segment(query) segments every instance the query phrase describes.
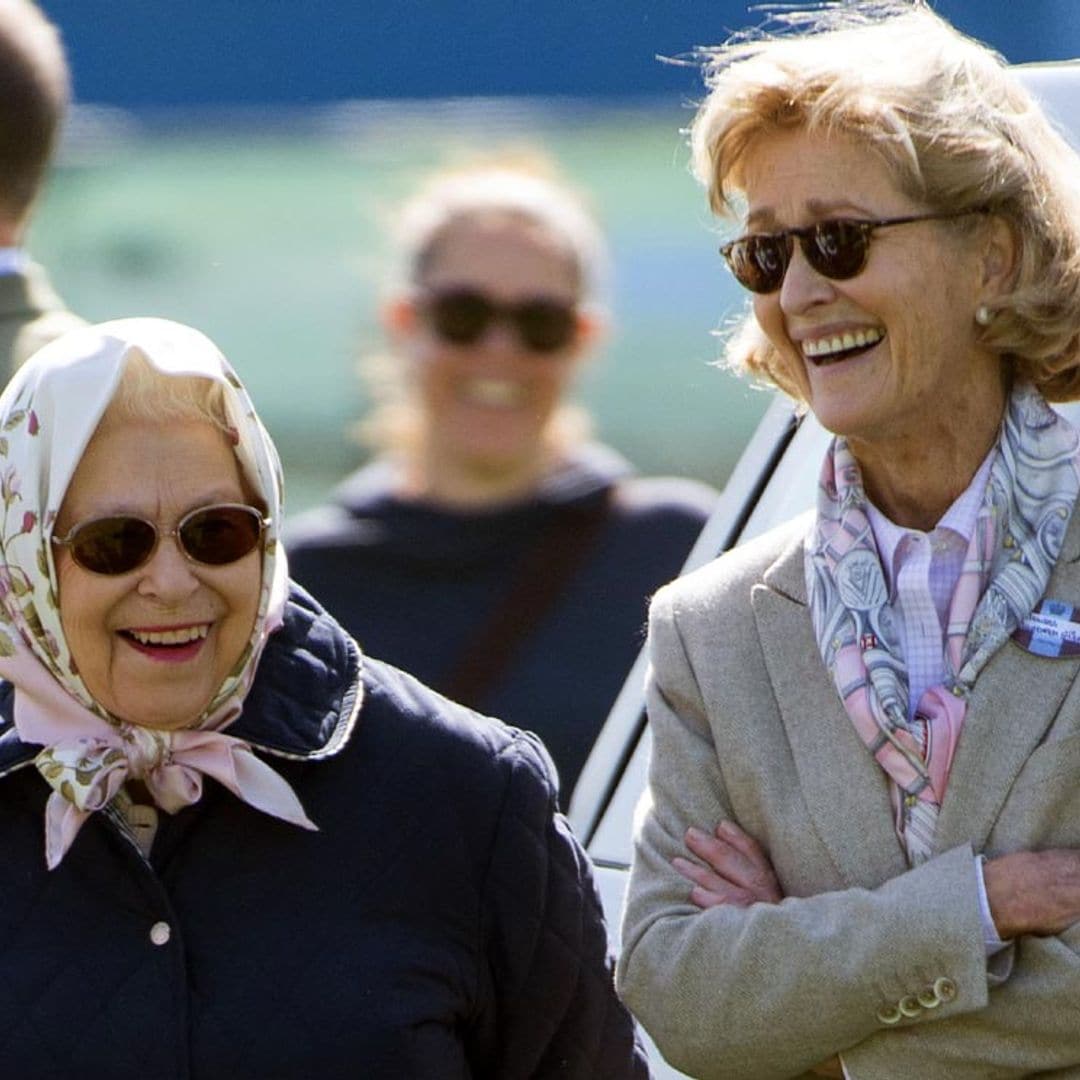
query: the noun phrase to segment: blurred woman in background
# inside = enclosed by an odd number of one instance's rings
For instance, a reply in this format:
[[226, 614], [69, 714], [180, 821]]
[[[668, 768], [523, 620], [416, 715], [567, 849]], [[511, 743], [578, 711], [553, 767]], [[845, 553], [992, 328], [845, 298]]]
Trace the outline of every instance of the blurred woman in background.
[[540, 733], [559, 767], [564, 807], [599, 729], [638, 651], [648, 595], [678, 572], [716, 497], [711, 488], [690, 480], [638, 478], [616, 452], [590, 441], [588, 417], [568, 400], [575, 378], [603, 335], [604, 313], [598, 301], [606, 262], [603, 238], [580, 198], [540, 163], [507, 162], [436, 174], [403, 208], [396, 237], [400, 270], [382, 306], [382, 319], [393, 353], [388, 395], [366, 425], [379, 455], [347, 480], [328, 503], [293, 522], [286, 535], [293, 572], [367, 648], [460, 701]]

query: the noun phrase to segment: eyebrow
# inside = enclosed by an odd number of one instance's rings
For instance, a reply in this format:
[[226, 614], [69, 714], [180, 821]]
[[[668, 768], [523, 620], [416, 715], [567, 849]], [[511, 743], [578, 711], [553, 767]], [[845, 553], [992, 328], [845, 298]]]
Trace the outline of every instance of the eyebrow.
[[[862, 206], [842, 199], [829, 201], [811, 198], [804, 206], [811, 219], [810, 224], [833, 217], [842, 216], [864, 216], [868, 218], [875, 217], [874, 213]], [[774, 210], [768, 207], [755, 210], [748, 214], [745, 223], [746, 228], [768, 229], [774, 231], [780, 231], [783, 227], [779, 223]]]
[[[74, 518], [74, 524], [68, 529], [86, 521], [118, 516], [134, 516], [158, 524], [163, 524], [159, 506], [155, 513], [146, 513], [144, 509], [135, 507], [125, 501], [119, 500], [115, 504], [86, 508], [86, 512], [80, 515], [65, 515]], [[193, 502], [183, 508], [176, 514], [173, 524], [195, 509], [225, 503], [245, 503], [249, 501], [242, 488], [239, 496], [222, 488], [216, 487]], [[61, 520], [59, 513], [55, 521]]]

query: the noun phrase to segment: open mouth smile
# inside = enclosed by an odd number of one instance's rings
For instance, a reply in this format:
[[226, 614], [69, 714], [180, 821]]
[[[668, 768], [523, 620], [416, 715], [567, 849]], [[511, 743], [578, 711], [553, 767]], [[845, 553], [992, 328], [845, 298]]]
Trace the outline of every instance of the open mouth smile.
[[804, 357], [816, 366], [829, 365], [852, 358], [865, 352], [877, 345], [885, 336], [884, 330], [876, 328], [865, 328], [801, 342], [801, 350]]
[[178, 661], [186, 660], [194, 656], [200, 651], [211, 628], [212, 623], [201, 623], [182, 627], [155, 629], [124, 629], [119, 631], [120, 636], [138, 652], [155, 659]]
[[463, 398], [470, 403], [493, 408], [507, 408], [520, 406], [528, 396], [519, 384], [506, 380], [491, 378], [476, 378], [470, 380], [463, 387]]

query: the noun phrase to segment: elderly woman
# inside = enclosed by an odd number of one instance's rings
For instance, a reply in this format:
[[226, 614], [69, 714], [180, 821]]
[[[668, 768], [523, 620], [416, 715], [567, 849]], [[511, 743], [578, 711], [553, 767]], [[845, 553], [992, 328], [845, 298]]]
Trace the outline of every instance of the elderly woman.
[[194, 330], [159, 319], [131, 319], [73, 331], [34, 355], [0, 397], [3, 621], [0, 631], [0, 840], [6, 868], [0, 887], [4, 1069], [10, 1076], [225, 1077], [644, 1076], [630, 1019], [613, 995], [603, 925], [585, 857], [555, 813], [551, 766], [536, 740], [447, 703], [407, 676], [370, 659], [306, 594], [289, 586], [280, 543], [281, 485], [277, 454], [235, 375], [210, 341]]
[[605, 261], [601, 231], [576, 193], [540, 162], [497, 159], [435, 174], [403, 205], [395, 239], [398, 267], [380, 312], [393, 350], [379, 407], [366, 423], [378, 457], [347, 480], [329, 503], [288, 524], [286, 539], [293, 573], [368, 650], [411, 671], [450, 697], [539, 733], [558, 767], [564, 806], [568, 804], [582, 766], [640, 647], [648, 596], [678, 573], [716, 499], [714, 490], [693, 480], [637, 477], [623, 457], [587, 438], [588, 418], [572, 400], [574, 384], [602, 336], [601, 287]]
[[741, 231], [722, 250], [736, 278], [753, 293], [752, 322], [731, 344], [735, 359], [799, 398], [834, 436], [821, 468], [816, 510], [661, 591], [651, 609], [649, 710], [654, 749], [624, 927], [620, 990], [671, 1062], [698, 1077], [835, 1076], [944, 1078], [1080, 1074], [1080, 686], [1077, 682], [1080, 597], [1077, 433], [1045, 404], [1080, 395], [1080, 163], [997, 55], [959, 34], [923, 4], [850, 4], [809, 15], [777, 35], [743, 39], [715, 53], [709, 94], [692, 129], [697, 165], [716, 210], [740, 215]]

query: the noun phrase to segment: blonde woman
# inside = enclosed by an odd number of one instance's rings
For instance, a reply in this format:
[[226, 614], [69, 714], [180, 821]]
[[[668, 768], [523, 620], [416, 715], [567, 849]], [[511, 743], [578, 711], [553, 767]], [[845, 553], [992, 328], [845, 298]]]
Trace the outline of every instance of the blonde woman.
[[923, 3], [851, 3], [790, 15], [786, 33], [744, 38], [714, 52], [709, 94], [692, 128], [697, 165], [716, 211], [737, 221], [722, 254], [753, 300], [745, 332], [732, 343], [732, 360], [797, 396], [834, 436], [821, 467], [816, 510], [661, 591], [651, 607], [649, 713], [654, 749], [623, 931], [621, 991], [667, 1057], [694, 1077], [917, 1076], [926, 1080], [1080, 1074], [1080, 662], [1080, 541], [1078, 433], [1046, 404], [1080, 397], [1080, 162], [998, 55], [958, 33]]
[[328, 504], [292, 524], [287, 537], [294, 574], [368, 647], [460, 701], [540, 733], [558, 765], [564, 807], [597, 733], [637, 653], [648, 595], [677, 573], [715, 499], [714, 491], [695, 481], [639, 478], [616, 452], [588, 440], [588, 418], [570, 400], [575, 379], [599, 341], [604, 320], [600, 297], [605, 259], [603, 238], [579, 197], [555, 176], [521, 164], [486, 164], [434, 176], [402, 209], [397, 237], [400, 271], [383, 305], [382, 318], [392, 347], [396, 394], [371, 421], [380, 451], [375, 461], [348, 479]]

